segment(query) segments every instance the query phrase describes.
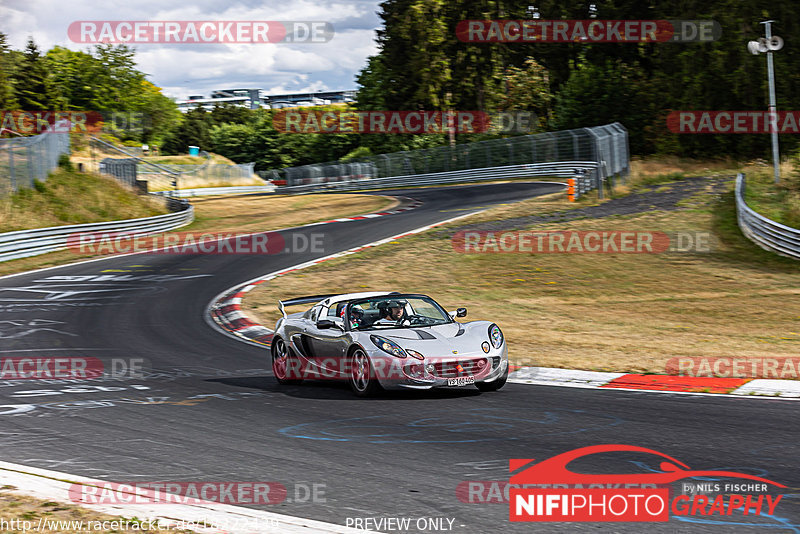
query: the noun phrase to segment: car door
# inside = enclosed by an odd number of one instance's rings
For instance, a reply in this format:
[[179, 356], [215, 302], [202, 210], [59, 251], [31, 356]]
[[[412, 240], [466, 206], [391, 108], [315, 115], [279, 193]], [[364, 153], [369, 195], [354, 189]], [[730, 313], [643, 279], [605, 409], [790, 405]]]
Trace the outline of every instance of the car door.
[[[322, 308], [313, 326], [308, 329], [307, 334], [314, 356], [314, 360], [317, 365], [331, 372], [340, 374], [344, 368], [342, 359], [346, 355], [346, 351], [349, 346], [349, 334], [343, 330], [345, 321], [338, 315], [339, 307], [335, 304], [328, 308]], [[316, 325], [321, 320], [333, 321], [337, 326], [325, 328], [320, 328]]]
[[303, 316], [300, 322], [300, 327], [298, 331], [292, 335], [292, 342], [307, 359], [312, 362], [316, 362], [316, 357], [315, 348], [312, 342], [317, 330], [316, 323], [323, 309], [321, 305], [316, 305], [306, 312]]

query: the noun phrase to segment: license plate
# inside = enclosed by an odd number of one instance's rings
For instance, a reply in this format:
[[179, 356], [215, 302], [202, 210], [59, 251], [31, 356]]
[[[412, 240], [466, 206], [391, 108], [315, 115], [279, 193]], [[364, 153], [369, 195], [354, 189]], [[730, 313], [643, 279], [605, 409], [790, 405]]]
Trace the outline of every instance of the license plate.
[[447, 380], [447, 386], [464, 386], [470, 384], [474, 384], [475, 380], [474, 376], [461, 376], [463, 377], [449, 378]]

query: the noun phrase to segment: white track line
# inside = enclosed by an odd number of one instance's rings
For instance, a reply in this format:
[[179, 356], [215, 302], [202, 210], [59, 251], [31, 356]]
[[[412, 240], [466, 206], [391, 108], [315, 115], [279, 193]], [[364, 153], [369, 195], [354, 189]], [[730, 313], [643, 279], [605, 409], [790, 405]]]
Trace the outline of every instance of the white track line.
[[[109, 489], [98, 493], [108, 499], [109, 495], [106, 491], [111, 492], [111, 500], [118, 501], [111, 504], [79, 504], [94, 511], [117, 516], [134, 517], [144, 521], [154, 521], [177, 528], [186, 528], [197, 532], [243, 534], [255, 532], [268, 533], [310, 534], [315, 533], [364, 533], [368, 531], [330, 523], [301, 518], [238, 506], [202, 501], [196, 504], [162, 504], [156, 503], [144, 504], [124, 503], [134, 498], [134, 492]], [[72, 485], [110, 487], [110, 481], [90, 478], [0, 461], [0, 485], [14, 486], [13, 491], [44, 500], [75, 504], [70, 498], [69, 490]], [[137, 494], [146, 495], [145, 490], [137, 490]], [[190, 526], [200, 524], [210, 525], [212, 527]]]

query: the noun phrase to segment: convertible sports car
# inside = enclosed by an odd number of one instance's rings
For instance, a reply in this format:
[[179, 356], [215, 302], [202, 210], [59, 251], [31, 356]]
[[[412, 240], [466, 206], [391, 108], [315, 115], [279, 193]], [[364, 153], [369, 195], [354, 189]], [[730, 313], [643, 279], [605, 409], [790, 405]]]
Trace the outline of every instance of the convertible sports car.
[[[462, 387], [474, 384], [480, 391], [496, 391], [505, 385], [508, 374], [508, 353], [503, 334], [497, 325], [487, 321], [458, 322], [454, 319], [467, 316], [465, 307], [449, 313], [430, 297], [419, 294], [403, 294], [396, 292], [367, 292], [335, 295], [320, 295], [279, 301], [283, 317], [277, 321], [271, 347], [273, 373], [280, 384], [298, 384], [304, 379], [329, 379], [348, 380], [354, 393], [359, 396], [370, 396], [383, 389], [429, 389], [435, 387]], [[286, 314], [285, 305], [315, 304], [305, 312]]]

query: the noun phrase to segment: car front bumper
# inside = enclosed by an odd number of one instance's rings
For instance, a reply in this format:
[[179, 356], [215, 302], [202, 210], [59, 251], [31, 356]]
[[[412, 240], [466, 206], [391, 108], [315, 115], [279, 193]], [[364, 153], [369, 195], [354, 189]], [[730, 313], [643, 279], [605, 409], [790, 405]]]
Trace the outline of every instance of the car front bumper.
[[[508, 359], [507, 346], [504, 342], [500, 349], [493, 349], [487, 354], [481, 353], [464, 354], [457, 357], [450, 356], [444, 357], [430, 357], [421, 361], [408, 358], [400, 360], [395, 357], [388, 361], [381, 356], [383, 367], [390, 369], [390, 373], [378, 373], [378, 381], [383, 388], [388, 390], [409, 389], [428, 389], [446, 387], [460, 387], [471, 386], [476, 383], [491, 382], [500, 378], [508, 370]], [[474, 382], [470, 382], [463, 385], [454, 385], [447, 379], [474, 376]], [[477, 363], [480, 359], [486, 362], [480, 370]], [[416, 372], [409, 372], [409, 366], [417, 366]], [[432, 371], [429, 366], [434, 366]]]

